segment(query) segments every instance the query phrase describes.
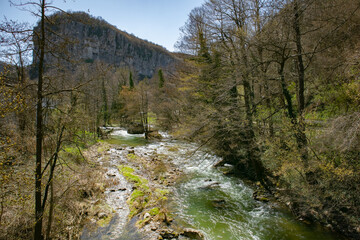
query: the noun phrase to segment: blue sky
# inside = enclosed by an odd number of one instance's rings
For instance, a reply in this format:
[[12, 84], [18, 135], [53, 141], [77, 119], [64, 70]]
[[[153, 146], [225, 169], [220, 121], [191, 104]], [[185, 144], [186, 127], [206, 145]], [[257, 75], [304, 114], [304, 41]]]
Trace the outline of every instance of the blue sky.
[[[65, 10], [80, 11], [85, 11], [96, 17], [100, 16], [111, 24], [116, 26], [121, 30], [131, 33], [140, 38], [149, 40], [166, 48], [171, 51], [174, 51], [174, 45], [180, 35], [179, 28], [184, 25], [191, 10], [195, 7], [200, 6], [206, 0], [65, 0], [53, 0], [53, 5]], [[9, 20], [25, 21], [34, 24], [38, 20], [28, 12], [22, 11], [14, 7], [10, 7], [8, 0], [0, 0], [0, 16], [1, 22], [5, 17]], [[20, 2], [17, 0], [12, 0], [15, 2]], [[26, 3], [26, 0], [21, 1]]]

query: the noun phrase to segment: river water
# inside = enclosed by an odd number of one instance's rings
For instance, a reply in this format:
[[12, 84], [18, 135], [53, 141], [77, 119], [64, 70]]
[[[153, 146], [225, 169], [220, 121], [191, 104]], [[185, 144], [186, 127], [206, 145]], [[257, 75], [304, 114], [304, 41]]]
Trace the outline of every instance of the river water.
[[116, 130], [108, 141], [113, 144], [132, 146], [137, 154], [143, 155], [154, 153], [166, 155], [175, 165], [185, 173], [185, 178], [175, 186], [174, 193], [170, 205], [176, 216], [176, 220], [190, 227], [201, 230], [208, 240], [288, 240], [334, 240], [340, 238], [318, 227], [310, 226], [298, 221], [286, 210], [277, 206], [273, 203], [266, 203], [255, 201], [252, 197], [253, 189], [238, 178], [225, 176], [222, 172], [212, 167], [213, 163], [219, 161], [218, 157], [202, 149], [197, 149], [197, 144], [174, 140], [165, 134], [163, 140], [156, 142], [147, 142], [142, 135], [135, 135], [127, 134], [125, 130]]

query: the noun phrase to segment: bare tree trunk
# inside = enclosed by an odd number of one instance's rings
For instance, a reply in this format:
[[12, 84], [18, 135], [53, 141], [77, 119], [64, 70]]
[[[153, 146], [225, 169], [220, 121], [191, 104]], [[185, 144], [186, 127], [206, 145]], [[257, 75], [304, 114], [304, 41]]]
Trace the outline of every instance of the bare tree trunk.
[[[266, 100], [266, 106], [269, 110], [270, 112], [270, 116], [268, 122], [269, 137], [274, 137], [273, 119], [271, 111], [271, 99], [269, 86], [268, 81], [266, 76], [267, 74], [267, 67], [264, 62], [263, 57], [263, 51], [264, 51], [263, 47], [260, 43], [257, 48], [259, 61], [261, 65], [260, 66], [260, 72], [261, 70], [260, 76], [262, 80], [263, 78], [264, 84], [264, 89]], [[256, 34], [260, 36], [261, 34], [262, 27], [261, 26], [261, 12], [262, 8], [261, 4], [259, 0], [254, 0], [255, 8], [255, 22]], [[260, 95], [262, 95], [261, 90], [260, 91]]]
[[282, 62], [278, 71], [278, 72], [280, 76], [280, 82], [283, 95], [285, 97], [286, 105], [287, 110], [289, 118], [290, 118], [292, 123], [295, 124], [296, 124], [296, 115], [294, 111], [290, 93], [287, 88], [285, 80], [284, 71], [285, 61], [282, 61]]
[[102, 83], [102, 94], [103, 106], [102, 104], [103, 116], [104, 126], [107, 126], [109, 122], [109, 112], [108, 107], [107, 94], [105, 84], [105, 76], [103, 76]]
[[4, 200], [2, 197], [0, 204], [0, 227], [2, 224], [1, 225], [2, 222], [2, 218], [4, 211]]
[[293, 26], [295, 34], [295, 38], [297, 55], [297, 59], [298, 79], [298, 110], [300, 115], [301, 115], [304, 109], [304, 88], [305, 70], [303, 61], [302, 50], [301, 36], [300, 21], [300, 12], [298, 0], [294, 0], [294, 21]]
[[51, 231], [53, 218], [54, 202], [54, 196], [53, 181], [51, 181], [50, 188], [50, 201], [48, 221], [46, 233], [46, 239], [49, 240], [51, 239]]
[[141, 104], [140, 109], [141, 113], [140, 114], [141, 120], [144, 130], [145, 134], [145, 138], [148, 139], [149, 132], [150, 130], [148, 120], [148, 99], [147, 86], [142, 86], [141, 93]]
[[303, 61], [302, 50], [301, 34], [300, 23], [300, 13], [299, 4], [298, 0], [294, 0], [294, 21], [293, 26], [295, 34], [295, 38], [297, 53], [297, 59], [296, 64], [297, 62], [298, 76], [298, 105], [299, 119], [300, 117], [299, 123], [297, 127], [297, 134], [299, 149], [301, 154], [301, 158], [304, 164], [305, 169], [309, 168], [308, 167], [308, 161], [307, 140], [305, 132], [305, 123], [303, 117], [303, 112], [305, 107], [304, 92], [305, 70]]
[[49, 178], [45, 187], [44, 194], [44, 196], [42, 204], [42, 211], [44, 212], [45, 210], [47, 198], [50, 189], [50, 201], [49, 216], [47, 229], [46, 234], [46, 238], [49, 239], [51, 229], [53, 214], [54, 203], [53, 194], [53, 179], [59, 151], [61, 146], [63, 133], [65, 129], [65, 126], [63, 126], [60, 131], [58, 140], [57, 141], [56, 149], [52, 159], [48, 160], [50, 161], [50, 173]]
[[36, 130], [36, 162], [35, 185], [35, 220], [34, 239], [39, 240], [43, 239], [42, 230], [43, 211], [41, 202], [42, 194], [41, 188], [42, 182], [42, 152], [43, 130], [43, 110], [42, 106], [43, 98], [43, 91], [42, 87], [43, 83], [44, 59], [45, 49], [45, 0], [41, 0], [41, 24], [39, 42], [40, 52], [38, 69], [39, 71], [38, 81], [37, 100]]
[[[24, 64], [21, 49], [18, 42], [19, 56], [19, 62], [20, 66], [18, 68], [18, 80], [20, 85], [23, 90], [25, 86], [25, 77]], [[21, 111], [19, 114], [18, 119], [19, 128], [21, 132], [21, 134], [23, 134], [26, 127], [26, 113], [25, 111]]]

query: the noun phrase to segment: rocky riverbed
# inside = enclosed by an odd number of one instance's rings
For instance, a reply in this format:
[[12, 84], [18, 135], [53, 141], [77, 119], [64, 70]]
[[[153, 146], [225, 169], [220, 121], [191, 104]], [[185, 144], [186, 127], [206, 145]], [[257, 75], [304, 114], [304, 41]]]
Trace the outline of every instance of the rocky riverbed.
[[247, 239], [261, 240], [278, 239], [330, 240], [339, 238], [329, 233], [297, 221], [286, 209], [279, 208], [257, 189], [256, 191], [240, 179], [224, 175], [222, 171], [212, 166], [220, 159], [210, 152], [199, 150], [197, 144], [174, 140], [166, 136], [163, 140], [146, 141], [142, 135], [127, 134], [125, 130], [114, 130], [112, 138], [91, 147], [87, 153], [87, 159], [102, 167], [105, 181], [103, 192], [104, 196], [104, 201], [93, 199], [94, 207], [89, 213], [90, 219], [82, 234], [82, 239], [154, 240], [163, 239], [205, 239], [209, 240], [228, 239], [242, 240]]
[[91, 159], [104, 168], [107, 186], [104, 190], [105, 198], [105, 207], [97, 213], [98, 221], [93, 221], [87, 225], [82, 235], [82, 239], [123, 239], [132, 240], [147, 239], [151, 240], [164, 239], [203, 239], [202, 233], [198, 230], [183, 227], [176, 223], [173, 218], [173, 213], [170, 212], [167, 206], [168, 196], [172, 193], [174, 184], [182, 175], [182, 171], [178, 168], [164, 155], [158, 154], [154, 151], [145, 153], [136, 151], [134, 147], [123, 145], [117, 145], [105, 143], [99, 143], [91, 147], [87, 152], [87, 157]]

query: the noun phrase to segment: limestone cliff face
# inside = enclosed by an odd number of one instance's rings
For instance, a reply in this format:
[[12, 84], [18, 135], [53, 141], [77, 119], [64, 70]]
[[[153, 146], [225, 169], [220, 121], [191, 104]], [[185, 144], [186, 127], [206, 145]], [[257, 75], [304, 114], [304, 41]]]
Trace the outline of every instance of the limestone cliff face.
[[[118, 67], [128, 67], [137, 73], [139, 78], [151, 77], [158, 68], [167, 68], [174, 64], [178, 59], [164, 48], [141, 39], [120, 30], [101, 19], [92, 17], [84, 12], [68, 14], [60, 13], [54, 15], [50, 18], [52, 22], [50, 25], [49, 37], [56, 40], [52, 42], [63, 42], [63, 49], [59, 49], [66, 52], [72, 59], [76, 59], [85, 62], [90, 63], [98, 61], [114, 65]], [[48, 63], [56, 62], [54, 54], [47, 54], [44, 60]]]

